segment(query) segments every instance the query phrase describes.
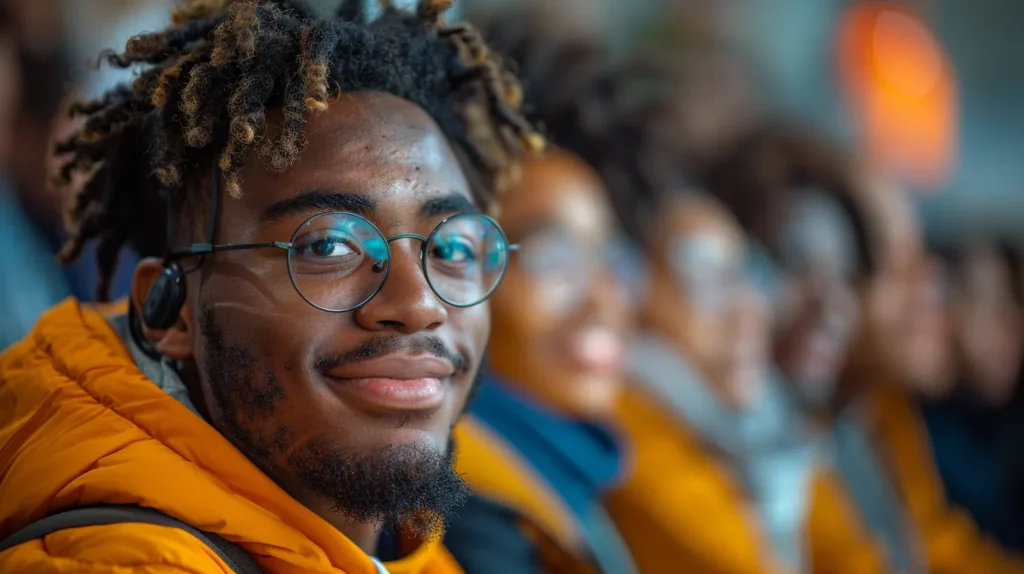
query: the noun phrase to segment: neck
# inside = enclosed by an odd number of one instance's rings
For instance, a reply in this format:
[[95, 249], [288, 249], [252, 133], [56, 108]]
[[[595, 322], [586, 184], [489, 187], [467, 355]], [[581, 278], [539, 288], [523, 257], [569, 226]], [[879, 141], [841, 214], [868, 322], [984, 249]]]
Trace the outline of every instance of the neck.
[[290, 484], [278, 480], [278, 483], [301, 504], [319, 516], [370, 556], [375, 556], [378, 550], [379, 534], [384, 524], [380, 521], [358, 521], [348, 516], [341, 511], [332, 503], [314, 494], [297, 482]]
[[384, 524], [377, 521], [367, 522], [356, 521], [338, 511], [333, 510], [329, 504], [306, 503], [302, 503], [312, 510], [355, 544], [368, 555], [375, 556], [378, 551], [379, 534]]

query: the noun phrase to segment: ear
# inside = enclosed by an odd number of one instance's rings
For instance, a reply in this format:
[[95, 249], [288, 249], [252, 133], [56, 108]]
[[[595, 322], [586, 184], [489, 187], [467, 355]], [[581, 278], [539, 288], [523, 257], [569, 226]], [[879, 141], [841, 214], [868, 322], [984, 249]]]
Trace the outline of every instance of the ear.
[[[178, 320], [173, 327], [163, 330], [150, 328], [140, 317], [141, 329], [143, 335], [160, 355], [165, 356], [173, 360], [185, 360], [193, 358], [193, 346], [196, 329], [191, 320], [190, 305], [186, 296]], [[133, 278], [131, 293], [132, 304], [137, 311], [143, 308], [153, 286], [164, 270], [163, 260], [155, 257], [149, 257], [141, 260], [136, 266]]]

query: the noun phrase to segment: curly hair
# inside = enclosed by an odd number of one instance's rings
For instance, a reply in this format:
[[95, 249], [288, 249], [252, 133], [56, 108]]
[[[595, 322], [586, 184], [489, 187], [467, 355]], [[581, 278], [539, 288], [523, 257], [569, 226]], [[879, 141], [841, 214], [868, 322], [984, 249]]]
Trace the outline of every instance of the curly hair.
[[[166, 254], [168, 209], [173, 215], [194, 204], [204, 179], [217, 165], [230, 198], [243, 193], [238, 172], [254, 151], [269, 170], [282, 171], [291, 166], [305, 146], [303, 127], [310, 115], [325, 110], [340, 93], [367, 90], [384, 91], [419, 105], [437, 122], [451, 143], [469, 178], [475, 199], [486, 209], [492, 208], [497, 195], [514, 180], [522, 154], [543, 148], [543, 139], [518, 110], [519, 88], [515, 77], [504, 69], [472, 27], [464, 24], [447, 25], [442, 15], [453, 0], [420, 0], [415, 11], [401, 10], [382, 0], [383, 15], [370, 22], [357, 0], [346, 0], [333, 17], [318, 17], [303, 0], [189, 0], [174, 10], [167, 30], [133, 36], [122, 53], [106, 51], [99, 57], [113, 66], [139, 69], [133, 83], [115, 88], [97, 100], [72, 104], [71, 116], [86, 116], [83, 128], [57, 146], [57, 153], [68, 154], [57, 183], [66, 186], [85, 180], [69, 206], [67, 221], [71, 234], [60, 255], [64, 261], [74, 260], [88, 241], [98, 239], [99, 297], [104, 300], [120, 250], [127, 244], [143, 256]], [[278, 129], [267, 126], [266, 111], [272, 108], [283, 110], [283, 125]]]
[[659, 136], [657, 125], [669, 108], [669, 82], [662, 70], [642, 60], [615, 61], [599, 39], [570, 33], [543, 10], [535, 8], [495, 17], [494, 13], [474, 18], [490, 44], [505, 57], [520, 79], [523, 87], [523, 108], [528, 118], [544, 132], [551, 144], [573, 153], [595, 169], [608, 188], [609, 198], [625, 232], [638, 244], [645, 243], [646, 229], [665, 193], [679, 187], [683, 173], [680, 150]]
[[854, 229], [860, 272], [870, 275], [875, 265], [868, 223], [855, 195], [856, 179], [851, 155], [843, 149], [817, 134], [791, 125], [774, 123], [758, 126], [701, 172], [701, 180], [706, 189], [730, 210], [744, 229], [774, 254], [778, 255], [778, 245], [792, 193], [798, 189], [812, 187], [827, 194], [839, 203]]

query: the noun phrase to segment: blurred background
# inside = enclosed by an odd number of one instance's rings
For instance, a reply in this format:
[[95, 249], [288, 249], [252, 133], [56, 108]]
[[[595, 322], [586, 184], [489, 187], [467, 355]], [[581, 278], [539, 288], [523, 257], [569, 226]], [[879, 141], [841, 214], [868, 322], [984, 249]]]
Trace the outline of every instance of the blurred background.
[[[743, 61], [751, 95], [759, 105], [805, 121], [851, 143], [869, 120], [856, 115], [843, 88], [857, 72], [843, 68], [843, 41], [857, 44], [861, 50], [884, 50], [886, 41], [907, 53], [859, 66], [872, 69], [871, 88], [926, 92], [937, 83], [950, 83], [953, 93], [950, 109], [934, 110], [949, 127], [952, 148], [929, 182], [916, 186], [930, 241], [950, 245], [983, 229], [1018, 236], [1024, 234], [1017, 222], [1024, 211], [1024, 195], [1016, 188], [1024, 178], [1024, 163], [1017, 158], [1024, 142], [1024, 74], [1018, 66], [1024, 55], [1018, 23], [1024, 20], [1024, 4], [1011, 0], [986, 0], [968, 3], [955, 0], [908, 0], [898, 3], [912, 7], [921, 18], [919, 22], [882, 21], [872, 30], [853, 34], [857, 38], [844, 38], [857, 14], [853, 0], [633, 0], [627, 3], [608, 0], [560, 0], [577, 19], [600, 31], [617, 49], [626, 50], [641, 45], [663, 52], [666, 58], [680, 57], [681, 51], [715, 47], [732, 51]], [[135, 31], [160, 27], [166, 20], [168, 0], [62, 0], [62, 24], [70, 41], [71, 60], [79, 67], [104, 48], [119, 47]], [[126, 72], [105, 70], [90, 76], [83, 90], [93, 96]], [[913, 123], [891, 127], [884, 145], [901, 145], [900, 140], [914, 142]], [[920, 73], [906, 85], [882, 86], [908, 68]], [[463, 0], [456, 3], [456, 14], [468, 5], [495, 6], [506, 0]], [[337, 0], [314, 0], [327, 11]], [[927, 158], [912, 158], [907, 164], [927, 164]]]

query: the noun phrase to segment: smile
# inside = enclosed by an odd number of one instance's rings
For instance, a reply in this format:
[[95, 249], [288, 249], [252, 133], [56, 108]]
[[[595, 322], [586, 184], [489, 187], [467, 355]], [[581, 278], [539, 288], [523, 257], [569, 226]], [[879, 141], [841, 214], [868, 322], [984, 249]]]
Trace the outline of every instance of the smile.
[[438, 409], [445, 399], [449, 388], [448, 382], [455, 373], [454, 367], [445, 361], [431, 356], [403, 356], [393, 355], [376, 359], [343, 366], [325, 374], [330, 380], [335, 391], [359, 405], [375, 411], [426, 411]]

